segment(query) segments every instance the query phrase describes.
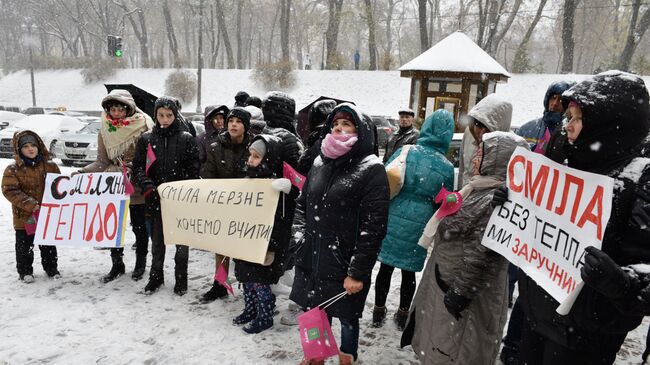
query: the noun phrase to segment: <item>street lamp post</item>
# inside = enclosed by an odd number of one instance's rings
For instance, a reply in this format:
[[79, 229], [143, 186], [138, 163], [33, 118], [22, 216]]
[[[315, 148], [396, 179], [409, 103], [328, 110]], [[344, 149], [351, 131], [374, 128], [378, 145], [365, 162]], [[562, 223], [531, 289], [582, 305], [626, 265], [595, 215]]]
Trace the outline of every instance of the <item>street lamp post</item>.
[[198, 55], [197, 78], [197, 103], [196, 112], [201, 114], [201, 99], [202, 79], [203, 57], [202, 43], [203, 37], [203, 4], [204, 0], [200, 0], [199, 7], [199, 26], [198, 49]]
[[31, 90], [32, 102], [32, 106], [36, 107], [35, 86], [34, 72], [33, 55], [33, 49], [32, 44], [33, 46], [32, 27], [33, 25], [30, 19], [27, 19], [27, 23], [24, 25], [27, 29], [28, 34], [28, 38], [26, 41], [28, 48], [29, 62], [30, 74]]

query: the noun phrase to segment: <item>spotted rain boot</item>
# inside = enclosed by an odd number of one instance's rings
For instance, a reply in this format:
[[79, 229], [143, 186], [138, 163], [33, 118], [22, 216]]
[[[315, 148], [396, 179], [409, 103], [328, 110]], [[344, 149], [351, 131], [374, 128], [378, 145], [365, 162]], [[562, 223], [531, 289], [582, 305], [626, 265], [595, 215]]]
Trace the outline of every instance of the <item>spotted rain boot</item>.
[[241, 325], [249, 323], [257, 317], [257, 296], [253, 287], [253, 283], [244, 283], [244, 296], [245, 306], [243, 312], [239, 315], [233, 319], [233, 325]]
[[271, 290], [270, 285], [264, 284], [251, 283], [256, 294], [257, 298], [257, 317], [244, 327], [242, 328], [245, 332], [250, 334], [259, 333], [273, 326], [273, 314], [275, 307], [275, 296]]

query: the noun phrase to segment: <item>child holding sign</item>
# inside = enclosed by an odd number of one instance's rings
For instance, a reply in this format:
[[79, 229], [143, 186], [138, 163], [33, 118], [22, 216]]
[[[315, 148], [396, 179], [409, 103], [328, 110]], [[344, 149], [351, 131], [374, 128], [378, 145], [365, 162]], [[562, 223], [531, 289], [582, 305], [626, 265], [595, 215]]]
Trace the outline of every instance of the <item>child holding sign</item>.
[[[248, 324], [242, 329], [248, 333], [258, 333], [267, 329], [273, 325], [273, 313], [275, 306], [275, 296], [271, 290], [270, 284], [276, 284], [283, 273], [283, 263], [287, 248], [280, 237], [289, 234], [291, 226], [291, 221], [288, 216], [284, 214], [284, 197], [281, 197], [278, 203], [265, 263], [262, 265], [241, 260], [235, 260], [235, 274], [238, 281], [244, 285], [244, 293], [245, 307], [243, 313], [232, 320], [235, 325]], [[249, 147], [250, 156], [247, 161], [247, 175], [251, 178], [277, 178], [283, 175], [283, 167], [281, 157], [281, 141], [278, 137], [267, 135], [259, 135]], [[272, 182], [275, 189], [287, 195], [291, 189], [291, 184], [288, 179], [280, 178]]]
[[[144, 133], [137, 143], [133, 164], [135, 180], [146, 198], [146, 206], [151, 222], [152, 256], [152, 263], [149, 280], [144, 290], [145, 294], [150, 294], [158, 290], [164, 284], [164, 274], [163, 270], [166, 247], [165, 247], [159, 195], [155, 188], [164, 183], [182, 180], [195, 179], [199, 178], [199, 160], [198, 147], [194, 137], [184, 129], [178, 105], [174, 98], [163, 96], [156, 100], [154, 109], [155, 125], [152, 131]], [[174, 293], [182, 297], [187, 291], [187, 275], [189, 248], [185, 245], [176, 245], [175, 262], [175, 280]]]
[[[13, 138], [14, 163], [7, 166], [4, 172], [2, 182], [2, 194], [12, 203], [13, 222], [16, 239], [16, 265], [20, 280], [26, 283], [32, 283], [34, 279], [32, 266], [34, 257], [33, 249], [34, 243], [34, 232], [27, 233], [25, 226], [28, 221], [33, 220], [39, 211], [45, 185], [45, 177], [47, 173], [60, 173], [58, 166], [49, 160], [49, 154], [40, 137], [32, 131], [25, 130], [15, 134]], [[59, 279], [60, 275], [57, 266], [57, 251], [55, 246], [42, 246], [40, 247], [42, 265], [49, 277]]]

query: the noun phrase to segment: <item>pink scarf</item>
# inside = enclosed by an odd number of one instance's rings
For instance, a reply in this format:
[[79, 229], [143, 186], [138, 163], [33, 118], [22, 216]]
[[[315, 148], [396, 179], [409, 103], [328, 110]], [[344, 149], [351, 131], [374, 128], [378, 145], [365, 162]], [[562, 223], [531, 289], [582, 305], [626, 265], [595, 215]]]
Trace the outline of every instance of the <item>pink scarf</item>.
[[321, 146], [321, 150], [324, 156], [330, 159], [336, 159], [344, 155], [349, 152], [358, 139], [356, 133], [352, 134], [339, 134], [335, 135], [330, 133], [325, 136], [322, 142]]

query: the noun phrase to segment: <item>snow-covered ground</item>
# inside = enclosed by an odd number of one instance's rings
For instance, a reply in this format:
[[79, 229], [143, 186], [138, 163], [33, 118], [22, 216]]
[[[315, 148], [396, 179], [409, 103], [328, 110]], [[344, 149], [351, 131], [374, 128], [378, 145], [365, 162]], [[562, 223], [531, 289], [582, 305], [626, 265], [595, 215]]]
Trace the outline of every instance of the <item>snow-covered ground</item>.
[[[409, 104], [410, 78], [401, 78], [398, 71], [312, 71], [296, 71], [296, 85], [287, 92], [296, 99], [297, 109], [301, 109], [318, 97], [322, 95], [353, 101], [363, 110], [372, 115], [396, 116], [398, 109]], [[47, 107], [65, 106], [72, 110], [99, 110], [101, 100], [106, 93], [103, 83], [132, 83], [158, 96], [164, 95], [164, 82], [171, 69], [125, 69], [117, 71], [115, 75], [103, 82], [85, 85], [79, 70], [41, 71], [35, 72], [35, 84], [37, 105]], [[547, 86], [553, 81], [565, 79], [580, 81], [589, 75], [515, 74], [507, 83], [497, 84], [496, 93], [514, 104], [512, 126], [518, 126], [531, 119], [540, 117], [543, 110], [543, 99]], [[257, 86], [250, 76], [251, 70], [219, 70], [209, 69], [203, 71], [202, 106], [213, 104], [233, 105], [234, 95], [241, 90], [245, 90], [252, 95], [263, 96], [266, 91]], [[31, 106], [31, 93], [29, 72], [19, 71], [0, 78], [0, 105], [26, 107]], [[183, 110], [189, 112], [196, 112], [196, 100], [190, 103], [185, 103]], [[645, 84], [650, 86], [650, 76], [644, 76]]]
[[[98, 280], [110, 270], [109, 252], [68, 247], [59, 247], [59, 267], [63, 278], [51, 281], [41, 269], [39, 251], [35, 250], [35, 283], [27, 285], [17, 280], [11, 207], [5, 199], [0, 198], [0, 364], [200, 364], [211, 363], [234, 364], [297, 364], [302, 356], [297, 328], [280, 325], [278, 314], [274, 328], [257, 335], [248, 335], [230, 322], [244, 307], [241, 292], [236, 289], [236, 297], [204, 305], [197, 302], [200, 295], [209, 289], [214, 269], [214, 254], [197, 250], [190, 250], [189, 291], [183, 298], [173, 294], [173, 248], [169, 248], [165, 267], [166, 285], [154, 295], [144, 296], [143, 289], [147, 279], [134, 283], [129, 277], [136, 258], [129, 245], [134, 241], [132, 233], [127, 232], [125, 256], [128, 274], [109, 284], [103, 284]], [[399, 77], [399, 72], [329, 71], [298, 71], [298, 84], [290, 92], [300, 109], [321, 94], [355, 101], [363, 109], [372, 114], [393, 115], [399, 107], [407, 104], [410, 85], [409, 79]], [[105, 92], [102, 84], [84, 85], [77, 70], [36, 72], [37, 101], [40, 106], [65, 105], [70, 109], [96, 110]], [[417, 360], [411, 349], [399, 349], [400, 334], [390, 319], [382, 329], [370, 328], [370, 319], [375, 290], [371, 290], [361, 324], [360, 359], [364, 364], [416, 364]], [[541, 115], [543, 95], [549, 82], [565, 78], [580, 80], [586, 77], [582, 75], [514, 75], [510, 82], [497, 86], [497, 93], [514, 103], [513, 126]], [[266, 92], [255, 87], [247, 70], [206, 70], [204, 74], [203, 104], [222, 103], [231, 105], [236, 91], [245, 90], [256, 96]], [[0, 105], [30, 106], [29, 73], [19, 72], [0, 78]], [[146, 70], [129, 69], [120, 71], [108, 82], [133, 83], [155, 94], [163, 94], [165, 79], [170, 70]], [[618, 364], [638, 364], [645, 345], [645, 338], [650, 319], [629, 335], [619, 355]], [[285, 313], [291, 278], [285, 278], [275, 289], [279, 312]], [[389, 317], [398, 308], [400, 273], [396, 271], [388, 301]], [[195, 111], [196, 104], [186, 104], [184, 111]], [[0, 158], [0, 170], [12, 161]], [[340, 328], [335, 320], [334, 331], [338, 338]], [[61, 167], [64, 173], [71, 172], [71, 168]], [[650, 77], [643, 77], [649, 86]]]
[[[125, 262], [128, 274], [106, 285], [99, 280], [110, 268], [109, 251], [66, 247], [59, 247], [59, 269], [63, 277], [58, 280], [49, 279], [40, 266], [40, 253], [36, 248], [34, 264], [35, 284], [25, 284], [19, 281], [15, 267], [14, 235], [10, 203], [0, 197], [0, 364], [204, 364], [209, 363], [232, 364], [298, 364], [302, 355], [297, 327], [288, 327], [278, 323], [281, 313], [275, 316], [276, 326], [260, 334], [248, 335], [230, 322], [243, 308], [243, 298], [240, 290], [236, 289], [236, 296], [208, 304], [199, 304], [198, 297], [210, 288], [214, 267], [214, 255], [208, 252], [190, 249], [189, 290], [183, 298], [173, 294], [173, 248], [168, 248], [165, 270], [166, 284], [160, 291], [150, 296], [143, 295], [146, 278], [138, 282], [131, 280], [130, 273], [135, 261], [135, 252], [129, 248], [134, 239], [130, 230], [126, 238]], [[360, 347], [361, 364], [418, 364], [412, 348], [399, 349], [400, 334], [391, 320], [381, 329], [371, 328], [370, 323], [375, 290], [371, 290], [361, 324]], [[638, 364], [645, 345], [645, 336], [650, 321], [646, 320], [639, 328], [631, 333], [623, 346], [616, 364]], [[286, 312], [291, 278], [286, 276], [274, 289], [280, 313]], [[396, 269], [387, 305], [390, 318], [398, 306], [400, 274]], [[12, 161], [0, 158], [1, 171]], [[334, 331], [338, 339], [341, 329], [335, 320]], [[71, 168], [62, 167], [63, 174], [71, 172]]]

